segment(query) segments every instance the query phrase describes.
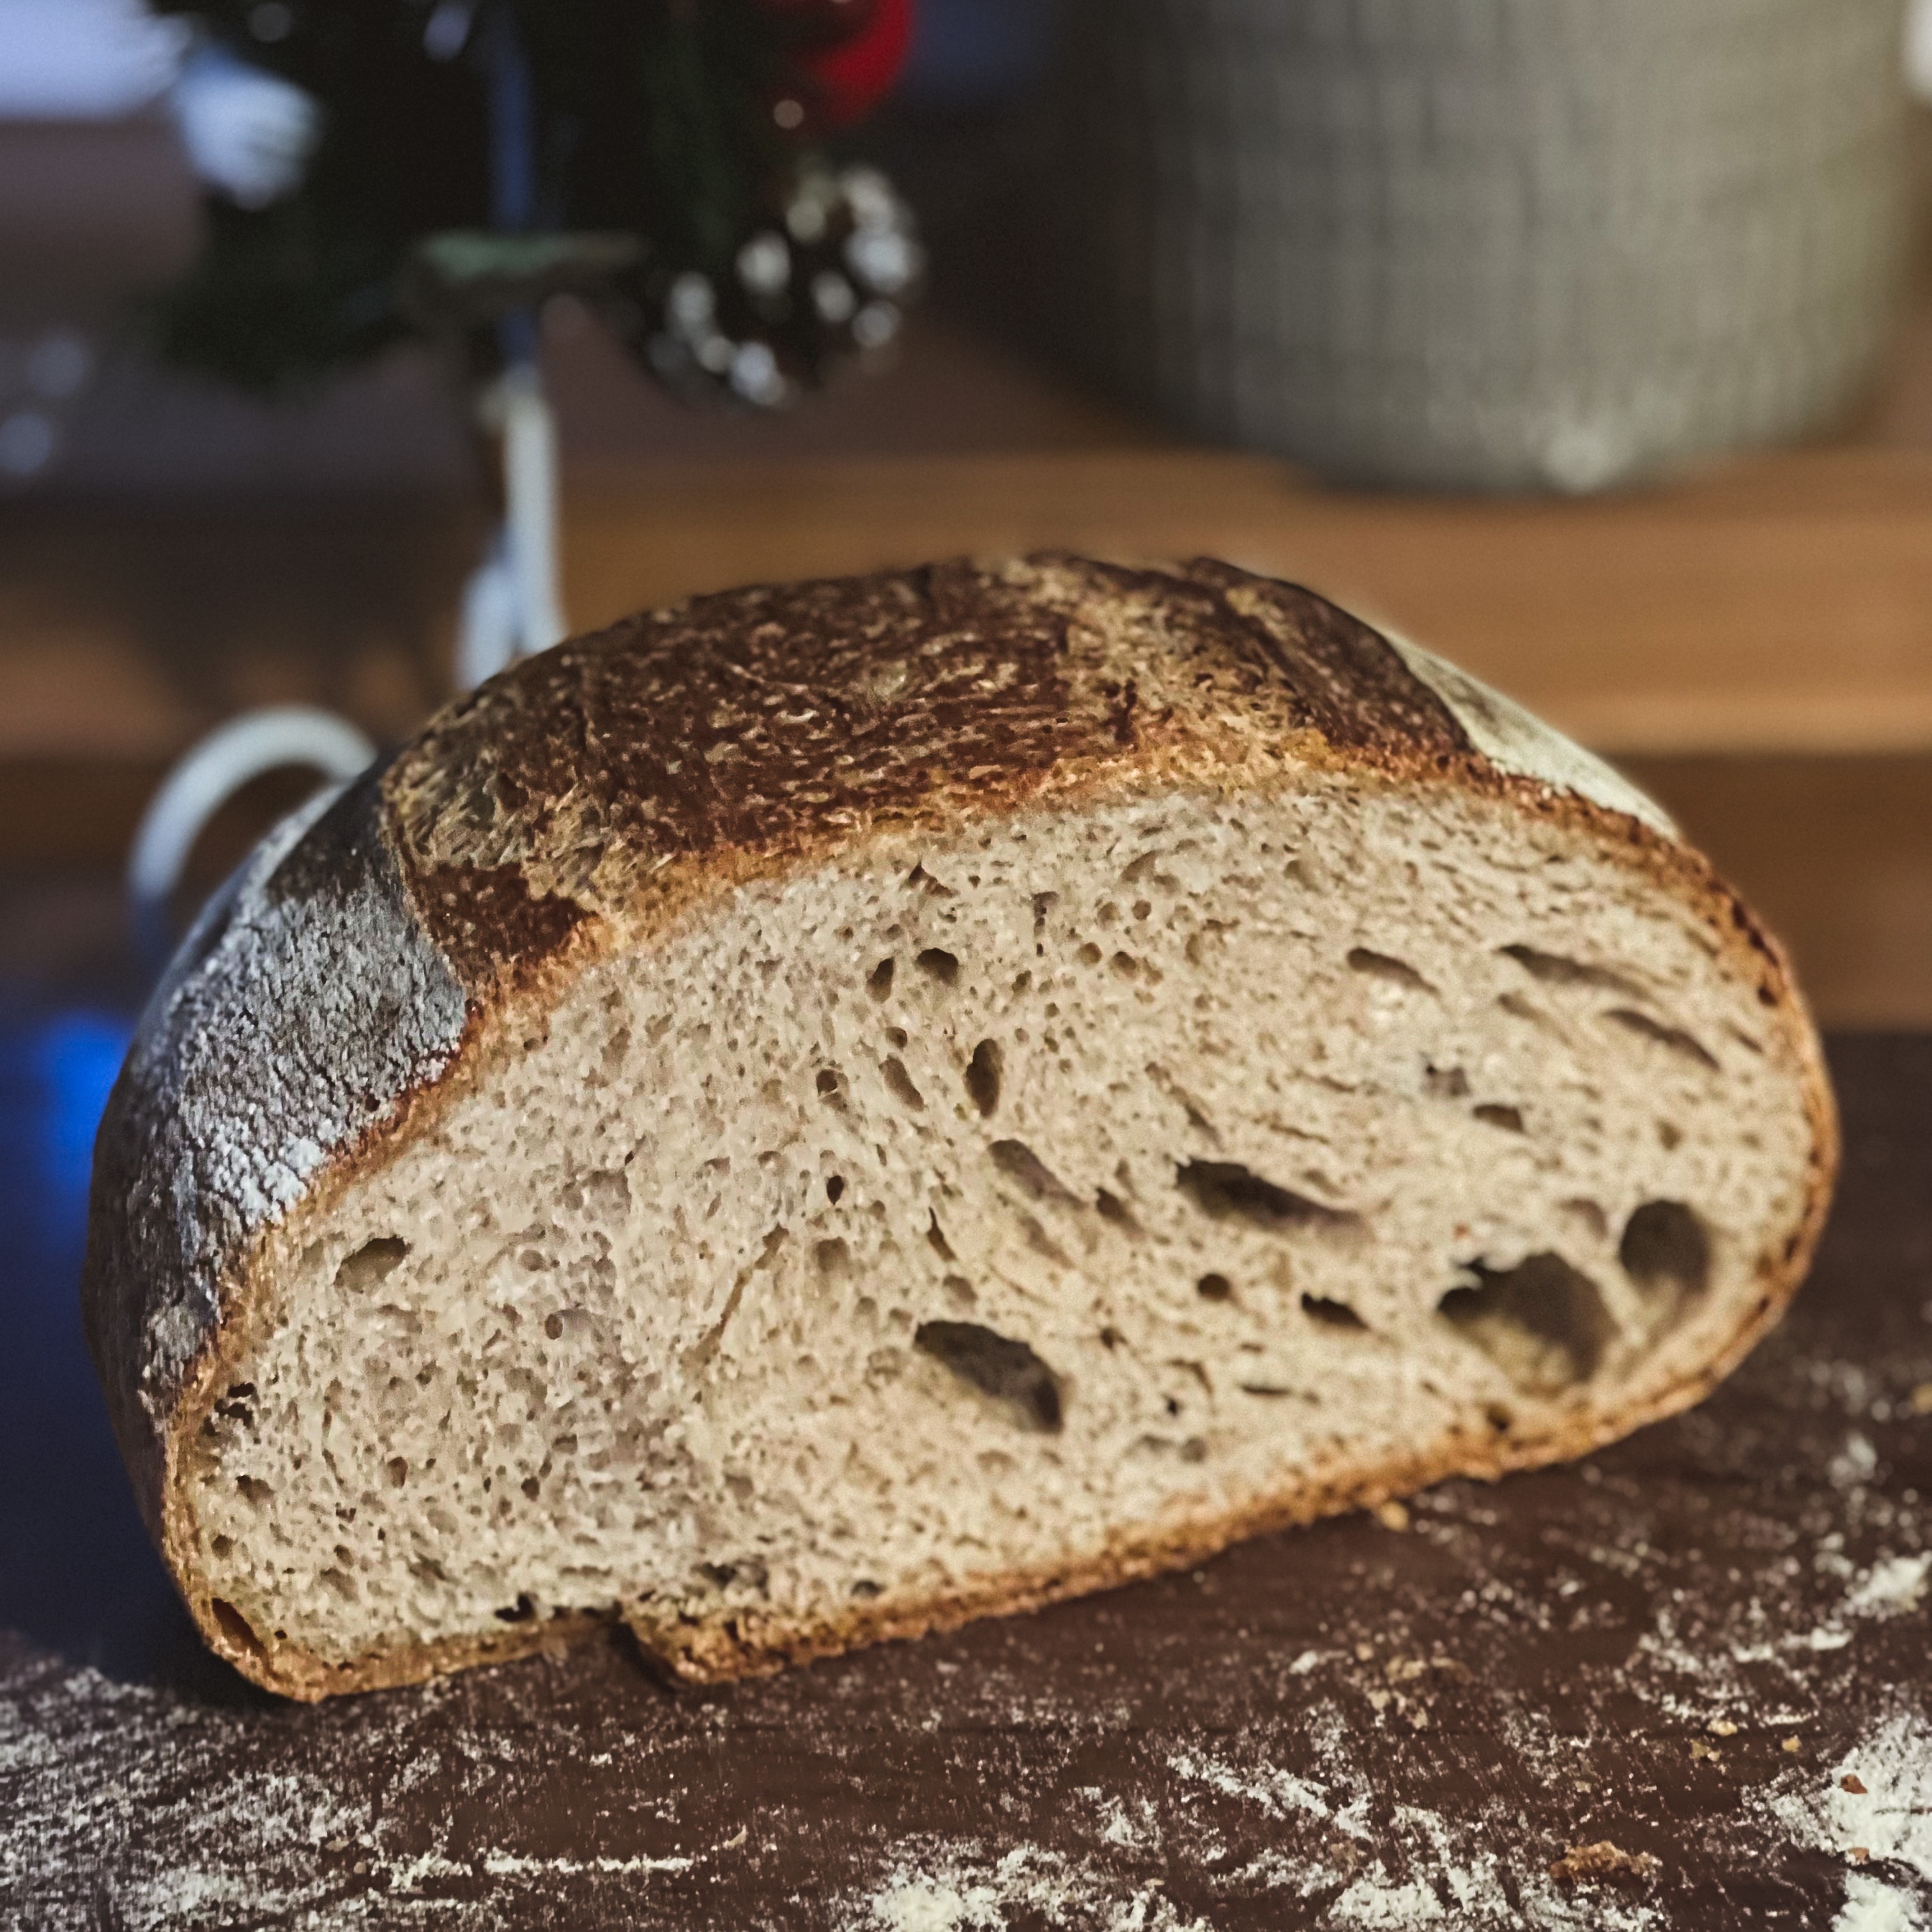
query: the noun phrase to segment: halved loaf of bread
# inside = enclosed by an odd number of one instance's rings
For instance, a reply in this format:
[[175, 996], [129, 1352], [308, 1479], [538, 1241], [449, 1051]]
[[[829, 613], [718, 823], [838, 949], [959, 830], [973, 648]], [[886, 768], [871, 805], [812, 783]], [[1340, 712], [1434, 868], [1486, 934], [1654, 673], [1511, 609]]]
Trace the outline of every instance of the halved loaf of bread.
[[506, 1657], [617, 1616], [676, 1672], [714, 1680], [1083, 1592], [1460, 1472], [1488, 1475], [1574, 1454], [1696, 1400], [1772, 1322], [1802, 1273], [1828, 1202], [1835, 1127], [1815, 1039], [1777, 947], [1648, 800], [1492, 692], [1301, 590], [1211, 562], [1147, 572], [1057, 556], [734, 592], [632, 620], [524, 663], [446, 711], [394, 760], [279, 830], [199, 923], [147, 1013], [100, 1130], [85, 1296], [89, 1334], [136, 1484], [166, 1560], [209, 1643], [259, 1683], [310, 1698]]

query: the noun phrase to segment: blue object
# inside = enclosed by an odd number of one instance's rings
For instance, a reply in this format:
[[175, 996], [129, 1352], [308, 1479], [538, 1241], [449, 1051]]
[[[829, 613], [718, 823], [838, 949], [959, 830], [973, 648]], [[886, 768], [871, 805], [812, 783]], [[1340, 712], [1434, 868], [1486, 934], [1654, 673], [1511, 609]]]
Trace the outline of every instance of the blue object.
[[998, 106], [1023, 93], [1044, 71], [1059, 13], [1058, 0], [917, 0], [914, 38], [900, 88], [904, 98], [916, 104], [958, 108]]
[[[498, 230], [520, 232], [538, 227], [536, 112], [530, 69], [510, 7], [500, 0], [486, 13], [476, 46], [486, 69], [492, 224]], [[505, 314], [496, 323], [500, 350], [508, 367], [535, 364], [538, 344], [535, 312], [526, 308]]]
[[84, 1252], [92, 1145], [98, 1121], [132, 1033], [131, 1021], [119, 1012], [92, 1007], [46, 1008], [0, 985], [0, 1464], [13, 1473], [0, 1490], [0, 1624], [54, 1646], [73, 1660], [118, 1672], [152, 1668], [158, 1654], [194, 1658], [182, 1641], [183, 1616], [141, 1526], [82, 1336], [77, 1291]]

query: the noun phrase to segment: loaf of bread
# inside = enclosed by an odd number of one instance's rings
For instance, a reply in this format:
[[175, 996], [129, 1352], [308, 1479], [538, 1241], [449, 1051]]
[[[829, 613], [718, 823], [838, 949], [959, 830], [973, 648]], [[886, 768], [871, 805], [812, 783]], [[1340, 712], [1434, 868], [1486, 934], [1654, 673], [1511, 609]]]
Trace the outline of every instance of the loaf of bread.
[[84, 1298], [88, 1333], [134, 1484], [165, 1558], [208, 1642], [256, 1682], [302, 1699], [402, 1682], [550, 1644], [615, 1618], [672, 1672], [714, 1681], [1085, 1592], [1457, 1474], [1493, 1474], [1576, 1454], [1696, 1400], [1765, 1332], [1800, 1280], [1828, 1204], [1836, 1128], [1816, 1040], [1778, 947], [1650, 800], [1492, 691], [1302, 590], [1213, 562], [1138, 572], [1058, 556], [735, 592], [633, 620], [524, 662], [446, 710], [392, 761], [285, 823], [206, 912], [152, 1000], [100, 1132]]

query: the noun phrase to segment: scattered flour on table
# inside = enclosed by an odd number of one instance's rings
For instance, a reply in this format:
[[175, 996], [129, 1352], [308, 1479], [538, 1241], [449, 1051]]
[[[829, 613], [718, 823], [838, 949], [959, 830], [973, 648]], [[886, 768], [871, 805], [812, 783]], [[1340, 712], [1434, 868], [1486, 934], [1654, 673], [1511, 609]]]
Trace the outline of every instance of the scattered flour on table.
[[[1828, 1772], [1782, 1780], [1760, 1801], [1795, 1844], [1891, 1870], [1852, 1869], [1846, 1873], [1845, 1901], [1833, 1932], [1916, 1932], [1928, 1923], [1928, 1888], [1932, 1888], [1932, 1720], [1917, 1709], [1896, 1711]], [[1898, 1884], [1898, 1867], [1916, 1875], [1918, 1885]]]
[[1927, 1592], [1928, 1570], [1932, 1570], [1932, 1552], [1912, 1556], [1890, 1557], [1874, 1564], [1846, 1595], [1844, 1607], [1846, 1613], [1854, 1616], [1891, 1616], [1916, 1609]]
[[1833, 1922], [1832, 1932], [1922, 1932], [1927, 1922], [1913, 1898], [1895, 1887], [1865, 1874], [1855, 1871], [1846, 1875], [1845, 1904]]
[[1410, 1927], [1535, 1928], [1535, 1932], [1649, 1932], [1660, 1922], [1652, 1909], [1594, 1886], [1574, 1892], [1559, 1886], [1528, 1858], [1510, 1864], [1506, 1885], [1503, 1862], [1486, 1845], [1471, 1844], [1435, 1812], [1399, 1805], [1392, 1819], [1394, 1840], [1329, 1906], [1328, 1924], [1349, 1932], [1401, 1932]]
[[1182, 1914], [1164, 1895], [1160, 1880], [1134, 1882], [1108, 1871], [1091, 1858], [1074, 1858], [1030, 1846], [1019, 1846], [994, 1858], [982, 1856], [974, 1844], [934, 1845], [916, 1852], [902, 1852], [890, 1872], [873, 1892], [863, 1915], [850, 1915], [842, 1922], [854, 1932], [882, 1928], [887, 1932], [1004, 1932], [1010, 1911], [1024, 1910], [1052, 1927], [1087, 1932], [1213, 1932], [1207, 1920]]
[[[1917, 1710], [1900, 1710], [1888, 1717], [1864, 1741], [1851, 1748], [1827, 1774], [1782, 1782], [1764, 1801], [1795, 1843], [1843, 1856], [1862, 1847], [1869, 1861], [1888, 1861], [1908, 1867], [1928, 1884], [1932, 1884], [1932, 1720]], [[1864, 1787], [1862, 1792], [1844, 1788], [1847, 1778]]]
[[[652, 1875], [688, 1870], [700, 1858], [530, 1858], [502, 1846], [457, 1859], [446, 1846], [405, 1846], [378, 1803], [343, 1796], [325, 1774], [252, 1767], [238, 1745], [262, 1721], [260, 1713], [198, 1709], [160, 1690], [120, 1684], [84, 1669], [50, 1674], [46, 1683], [60, 1711], [60, 1735], [38, 1727], [32, 1707], [9, 1698], [0, 1707], [0, 1924], [53, 1927], [74, 1922], [53, 1901], [91, 1898], [88, 1920], [128, 1932], [178, 1932], [190, 1927], [286, 1924], [312, 1928], [384, 1927], [428, 1919], [446, 1932], [482, 1932], [502, 1924], [503, 1898], [454, 1898], [432, 1888], [484, 1875], [536, 1898], [557, 1880], [581, 1874], [632, 1881], [644, 1900]], [[391, 1792], [435, 1774], [441, 1760], [436, 1748], [416, 1746], [410, 1732], [436, 1690], [367, 1707], [382, 1720], [359, 1742], [393, 1758]], [[8, 1918], [3, 1907], [27, 1899], [49, 1901], [41, 1917]], [[118, 1764], [114, 1778], [98, 1776], [100, 1747], [111, 1737]]]
[[1275, 1817], [1298, 1810], [1334, 1825], [1338, 1829], [1356, 1838], [1366, 1834], [1368, 1802], [1366, 1796], [1338, 1810], [1322, 1786], [1308, 1779], [1269, 1766], [1238, 1771], [1223, 1762], [1184, 1750], [1169, 1756], [1168, 1766], [1180, 1779], [1202, 1784], [1224, 1796], [1248, 1799]]

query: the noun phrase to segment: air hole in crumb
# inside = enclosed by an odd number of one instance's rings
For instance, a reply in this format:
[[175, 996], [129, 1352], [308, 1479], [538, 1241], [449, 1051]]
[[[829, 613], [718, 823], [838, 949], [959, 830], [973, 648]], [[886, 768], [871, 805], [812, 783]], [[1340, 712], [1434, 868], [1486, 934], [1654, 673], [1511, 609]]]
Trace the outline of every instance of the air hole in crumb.
[[895, 975], [895, 959], [889, 957], [880, 962], [868, 976], [866, 984], [871, 995], [876, 1000], [882, 1001], [890, 994]]
[[1099, 1339], [1102, 1346], [1111, 1351], [1120, 1346], [1124, 1339], [1119, 1330], [1110, 1326], [1102, 1327], [1100, 1332]]
[[398, 1456], [389, 1459], [386, 1466], [388, 1480], [392, 1486], [400, 1489], [406, 1484], [409, 1473], [409, 1465], [406, 1458]]
[[1034, 1198], [1071, 1202], [1076, 1198], [1054, 1174], [1026, 1144], [1016, 1139], [1003, 1139], [992, 1142], [988, 1151], [996, 1166], [1015, 1180]]
[[1688, 1300], [1702, 1294], [1709, 1285], [1712, 1256], [1708, 1234], [1700, 1217], [1687, 1204], [1660, 1199], [1646, 1202], [1634, 1210], [1627, 1222], [1618, 1246], [1618, 1260], [1628, 1276], [1652, 1299]]
[[1442, 1070], [1426, 1061], [1424, 1077], [1424, 1092], [1432, 1097], [1449, 1100], [1460, 1100], [1467, 1096], [1471, 1089], [1466, 1072], [1460, 1066]]
[[1359, 1225], [1359, 1216], [1330, 1207], [1271, 1183], [1238, 1162], [1190, 1161], [1178, 1164], [1177, 1180], [1180, 1190], [1204, 1212], [1216, 1219], [1231, 1215], [1271, 1230], [1294, 1226], [1353, 1227]]
[[230, 1641], [254, 1658], [266, 1657], [266, 1647], [248, 1620], [235, 1606], [224, 1600], [215, 1598], [211, 1600], [211, 1612], [218, 1627]]
[[1438, 1302], [1438, 1313], [1463, 1336], [1484, 1351], [1510, 1380], [1527, 1394], [1550, 1396], [1594, 1376], [1616, 1330], [1597, 1284], [1553, 1252], [1544, 1252], [1507, 1270], [1492, 1270], [1480, 1259], [1468, 1265], [1474, 1283], [1450, 1289]]
[[1138, 976], [1141, 970], [1141, 963], [1131, 954], [1123, 950], [1115, 952], [1109, 962], [1111, 970], [1120, 977], [1130, 978]]
[[632, 1204], [628, 1178], [622, 1168], [592, 1172], [582, 1183], [583, 1198], [586, 1210], [593, 1219], [603, 1222], [621, 1223], [627, 1219]]
[[842, 1176], [834, 1175], [829, 1178], [826, 1183], [826, 1192], [828, 1201], [835, 1204], [838, 1202], [844, 1190], [845, 1183]]
[[1525, 1132], [1523, 1118], [1520, 1110], [1514, 1106], [1497, 1103], [1483, 1103], [1472, 1109], [1474, 1118], [1492, 1126], [1518, 1133]]
[[607, 1075], [614, 1075], [620, 1070], [627, 1054], [631, 1041], [631, 1034], [628, 1027], [620, 1027], [609, 1036], [601, 1054], [602, 1067]]
[[1511, 1412], [1505, 1406], [1498, 1402], [1487, 1405], [1485, 1412], [1486, 1420], [1492, 1430], [1499, 1433], [1508, 1432], [1514, 1426], [1514, 1419]]
[[349, 1292], [362, 1292], [378, 1285], [400, 1264], [409, 1252], [408, 1244], [396, 1236], [373, 1238], [346, 1258], [336, 1271], [335, 1286]]
[[820, 1240], [815, 1244], [813, 1250], [815, 1264], [821, 1273], [829, 1276], [836, 1276], [845, 1273], [850, 1267], [850, 1250], [846, 1242], [839, 1238]]
[[1633, 1009], [1620, 1008], [1610, 1010], [1603, 1017], [1627, 1030], [1651, 1041], [1712, 1071], [1719, 1070], [1719, 1062], [1702, 1045], [1686, 1030], [1667, 1025]]
[[944, 985], [950, 986], [956, 982], [958, 971], [958, 961], [952, 953], [941, 949], [929, 948], [920, 951], [915, 956], [915, 964], [922, 971]]
[[1600, 1204], [1592, 1199], [1580, 1197], [1566, 1200], [1560, 1204], [1563, 1211], [1578, 1221], [1598, 1240], [1606, 1239], [1608, 1232], [1607, 1217]]
[[545, 1318], [544, 1325], [544, 1333], [548, 1338], [553, 1340], [560, 1340], [566, 1329], [562, 1316], [558, 1312], [553, 1312]]
[[1657, 1122], [1657, 1132], [1660, 1144], [1666, 1152], [1673, 1151], [1682, 1144], [1683, 1136], [1682, 1131], [1672, 1121], [1660, 1120]]
[[976, 1304], [976, 1295], [970, 1282], [962, 1274], [950, 1272], [943, 1279], [942, 1286], [950, 1299], [961, 1306], [969, 1307]]
[[943, 1260], [951, 1262], [957, 1258], [937, 1220], [936, 1210], [929, 1210], [929, 1220], [926, 1238], [928, 1244]]
[[885, 1029], [887, 1042], [896, 1048], [904, 1049], [909, 1043], [909, 1035], [905, 1029], [895, 1025]]
[[272, 1486], [262, 1480], [244, 1474], [236, 1478], [236, 1489], [250, 1504], [259, 1506], [272, 1498], [274, 1492]]
[[833, 1108], [842, 1110], [845, 1106], [844, 1084], [843, 1074], [837, 1069], [826, 1067], [820, 1069], [815, 1076], [816, 1091]]
[[1043, 928], [1050, 911], [1057, 904], [1059, 896], [1057, 892], [1047, 891], [1034, 895], [1031, 902], [1034, 931], [1036, 934]]
[[874, 1581], [862, 1579], [856, 1581], [850, 1586], [850, 1594], [853, 1598], [862, 1600], [874, 1600], [882, 1594], [882, 1586]]
[[995, 1111], [1000, 1098], [1004, 1066], [1004, 1051], [998, 1041], [987, 1038], [977, 1044], [966, 1070], [965, 1084], [970, 1096], [982, 1116], [991, 1117]]
[[1139, 1239], [1144, 1232], [1132, 1212], [1120, 1198], [1103, 1187], [1096, 1192], [1095, 1204], [1096, 1210], [1103, 1219], [1121, 1228], [1131, 1237]]
[[958, 1378], [1005, 1405], [1028, 1427], [1048, 1432], [1058, 1432], [1063, 1424], [1062, 1398], [1058, 1378], [1028, 1346], [977, 1324], [952, 1320], [920, 1323], [913, 1336], [915, 1346], [937, 1359]]
[[889, 1058], [881, 1064], [881, 1071], [889, 1090], [904, 1104], [918, 1111], [924, 1109], [924, 1099], [899, 1059], [896, 1056]]
[[1098, 945], [1089, 942], [1083, 944], [1078, 950], [1077, 956], [1082, 963], [1090, 966], [1099, 964], [1102, 956], [1102, 951]]
[[224, 1534], [218, 1534], [210, 1540], [210, 1553], [218, 1559], [224, 1559], [232, 1553], [234, 1545], [232, 1539]]
[[1346, 963], [1353, 971], [1414, 990], [1433, 992], [1432, 986], [1420, 974], [1402, 959], [1358, 946], [1350, 950], [1346, 956]]
[[1352, 1306], [1341, 1301], [1304, 1292], [1299, 1300], [1304, 1313], [1322, 1324], [1342, 1330], [1365, 1331], [1368, 1325]]
[[1557, 1030], [1554, 1022], [1528, 1001], [1515, 993], [1506, 993], [1498, 997], [1496, 1003], [1498, 1008], [1514, 1017], [1544, 1030]]
[[1638, 980], [1626, 973], [1542, 951], [1524, 944], [1514, 944], [1499, 949], [1502, 954], [1514, 960], [1538, 982], [1548, 985], [1582, 986], [1622, 994], [1627, 997], [1644, 997], [1644, 988]]
[[1226, 1302], [1232, 1298], [1233, 1286], [1227, 1276], [1217, 1272], [1209, 1272], [1199, 1277], [1196, 1283], [1197, 1293], [1202, 1298], [1214, 1302]]
[[540, 1479], [534, 1475], [524, 1479], [520, 1486], [526, 1498], [532, 1501], [536, 1500], [540, 1494], [541, 1485]]
[[1072, 1270], [1076, 1265], [1070, 1255], [1048, 1232], [1036, 1216], [1024, 1214], [1019, 1222], [1030, 1247], [1057, 1266]]
[[251, 1431], [255, 1424], [255, 1412], [252, 1404], [257, 1393], [253, 1383], [238, 1382], [230, 1385], [221, 1399], [214, 1406], [213, 1414], [202, 1425], [202, 1433], [211, 1437], [218, 1436], [217, 1419], [236, 1423]]
[[506, 1623], [517, 1624], [530, 1621], [536, 1616], [536, 1605], [527, 1593], [520, 1593], [512, 1606], [496, 1610], [494, 1613], [496, 1618]]

